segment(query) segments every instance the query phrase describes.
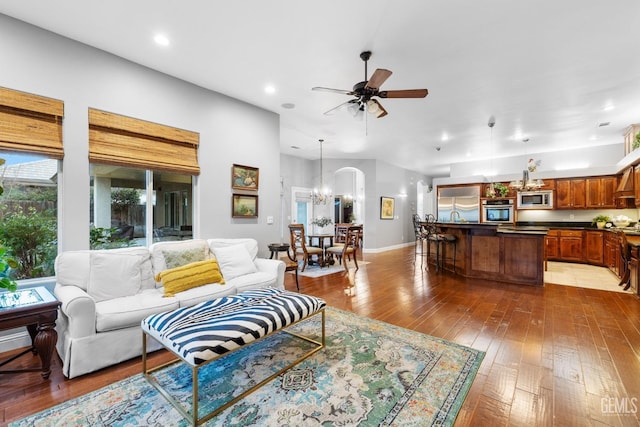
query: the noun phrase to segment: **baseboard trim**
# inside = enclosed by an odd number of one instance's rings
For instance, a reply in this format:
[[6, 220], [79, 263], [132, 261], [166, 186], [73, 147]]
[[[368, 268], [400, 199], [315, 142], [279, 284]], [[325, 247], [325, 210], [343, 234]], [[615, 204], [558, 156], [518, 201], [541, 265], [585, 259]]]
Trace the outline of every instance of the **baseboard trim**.
[[9, 334], [0, 336], [0, 353], [10, 351], [18, 348], [27, 347], [31, 346], [31, 340], [29, 334], [25, 331], [17, 333]]
[[416, 242], [407, 242], [409, 243], [404, 243], [396, 245], [379, 248], [371, 249], [363, 249], [362, 253], [378, 253], [385, 252], [391, 250], [400, 249], [405, 247], [414, 246]]

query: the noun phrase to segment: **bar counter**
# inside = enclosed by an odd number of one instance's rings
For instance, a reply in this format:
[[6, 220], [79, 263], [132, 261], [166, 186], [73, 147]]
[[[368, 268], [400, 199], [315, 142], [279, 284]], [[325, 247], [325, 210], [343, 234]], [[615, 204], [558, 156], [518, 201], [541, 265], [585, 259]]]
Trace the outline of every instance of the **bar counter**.
[[[465, 277], [484, 279], [501, 282], [539, 286], [544, 286], [544, 239], [548, 229], [544, 227], [522, 226], [508, 226], [492, 224], [462, 223], [455, 223], [437, 222], [437, 226], [440, 232], [454, 235], [458, 238], [455, 247], [456, 253], [455, 272]], [[443, 245], [441, 255], [446, 269], [453, 270], [453, 254], [445, 252], [453, 250], [451, 245]]]

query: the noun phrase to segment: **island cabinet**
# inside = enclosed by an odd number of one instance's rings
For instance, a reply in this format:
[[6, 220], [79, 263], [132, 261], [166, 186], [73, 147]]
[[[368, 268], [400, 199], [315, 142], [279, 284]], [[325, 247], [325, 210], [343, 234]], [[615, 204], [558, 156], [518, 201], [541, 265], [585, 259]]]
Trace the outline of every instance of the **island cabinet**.
[[617, 188], [617, 176], [605, 176], [603, 177], [593, 177], [585, 179], [585, 186], [586, 196], [585, 201], [587, 209], [610, 208], [614, 210], [617, 206], [614, 194]]
[[546, 231], [533, 233], [514, 230], [509, 232], [498, 231], [498, 226], [490, 224], [444, 224], [438, 224], [442, 232], [453, 234], [457, 237], [457, 252], [459, 256], [456, 262], [456, 272], [466, 277], [477, 278], [501, 282], [540, 286], [544, 285], [544, 238]]
[[555, 205], [556, 209], [582, 209], [586, 208], [586, 180], [583, 178], [577, 178], [573, 179], [556, 179], [556, 201]]

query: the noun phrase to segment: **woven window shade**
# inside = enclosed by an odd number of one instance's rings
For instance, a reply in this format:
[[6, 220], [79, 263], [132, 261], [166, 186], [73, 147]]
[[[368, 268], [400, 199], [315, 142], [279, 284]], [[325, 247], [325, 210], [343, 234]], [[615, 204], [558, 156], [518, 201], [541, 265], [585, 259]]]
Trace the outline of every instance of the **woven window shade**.
[[62, 122], [64, 114], [64, 105], [62, 101], [0, 87], [0, 149], [35, 153], [58, 159], [63, 159]]
[[198, 175], [200, 171], [198, 162], [197, 151], [199, 143], [199, 134], [197, 133], [89, 108], [89, 158], [90, 162], [194, 175]]

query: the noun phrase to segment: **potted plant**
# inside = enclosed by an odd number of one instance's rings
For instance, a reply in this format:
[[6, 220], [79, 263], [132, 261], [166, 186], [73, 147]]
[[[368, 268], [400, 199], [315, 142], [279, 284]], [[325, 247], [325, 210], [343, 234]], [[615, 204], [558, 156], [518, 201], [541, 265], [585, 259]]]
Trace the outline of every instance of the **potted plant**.
[[593, 219], [592, 224], [596, 224], [597, 228], [601, 229], [605, 227], [606, 223], [611, 221], [610, 217], [606, 215], [599, 215], [594, 218]]
[[333, 223], [332, 219], [328, 217], [320, 216], [312, 220], [312, 224], [319, 228], [322, 228], [328, 225]]
[[509, 192], [509, 188], [505, 185], [501, 183], [498, 182], [493, 184], [496, 194], [500, 197], [505, 197], [507, 196]]

